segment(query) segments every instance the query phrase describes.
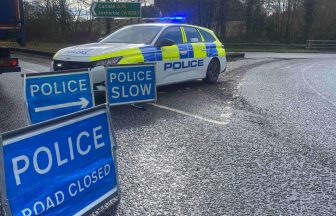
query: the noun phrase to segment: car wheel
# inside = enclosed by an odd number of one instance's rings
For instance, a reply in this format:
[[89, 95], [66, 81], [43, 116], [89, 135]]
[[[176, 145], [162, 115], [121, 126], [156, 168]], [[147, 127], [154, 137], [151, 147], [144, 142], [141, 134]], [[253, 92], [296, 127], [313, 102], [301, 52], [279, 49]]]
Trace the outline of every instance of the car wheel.
[[218, 59], [212, 59], [209, 64], [206, 74], [206, 77], [202, 80], [206, 83], [216, 83], [218, 79], [220, 72], [220, 61], [219, 63]]

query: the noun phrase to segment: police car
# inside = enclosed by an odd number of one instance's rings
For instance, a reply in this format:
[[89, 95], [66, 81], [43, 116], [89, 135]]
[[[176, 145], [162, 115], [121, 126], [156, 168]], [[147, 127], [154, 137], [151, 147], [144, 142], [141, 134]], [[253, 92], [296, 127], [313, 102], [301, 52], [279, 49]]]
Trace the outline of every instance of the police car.
[[150, 23], [146, 24], [131, 25], [114, 32], [99, 42], [65, 48], [57, 52], [54, 57], [51, 69], [54, 71], [85, 68], [90, 68], [91, 70], [95, 90], [105, 90], [105, 65], [122, 64], [152, 63], [156, 63], [156, 75], [157, 86], [165, 85], [197, 79], [203, 79], [204, 82], [211, 83], [217, 82], [219, 74], [226, 70], [226, 53], [223, 45], [211, 30], [197, 26], [183, 24], [163, 23]]

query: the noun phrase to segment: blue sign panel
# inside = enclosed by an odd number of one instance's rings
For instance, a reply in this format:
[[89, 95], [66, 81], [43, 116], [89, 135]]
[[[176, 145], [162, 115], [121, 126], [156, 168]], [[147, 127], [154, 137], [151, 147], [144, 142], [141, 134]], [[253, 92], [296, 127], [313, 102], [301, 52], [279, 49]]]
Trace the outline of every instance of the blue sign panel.
[[88, 212], [108, 198], [117, 195], [118, 189], [115, 161], [115, 154], [113, 153], [114, 139], [110, 129], [108, 108], [104, 105], [57, 119], [45, 122], [16, 131], [4, 134], [1, 149], [2, 154], [1, 168], [6, 181], [1, 184], [6, 186], [2, 191], [2, 196], [6, 212], [13, 215], [29, 216], [34, 215], [81, 215]]
[[111, 105], [117, 105], [138, 103], [145, 102], [156, 101], [156, 89], [155, 66], [152, 64], [140, 64], [138, 65], [123, 65], [113, 66], [107, 67], [107, 84], [106, 88], [107, 94], [106, 93], [108, 104]]
[[25, 93], [29, 116], [32, 124], [44, 121], [89, 108], [94, 106], [93, 92], [89, 72], [87, 71], [77, 71], [76, 72], [44, 73], [43, 75], [35, 74], [30, 74], [25, 76]]

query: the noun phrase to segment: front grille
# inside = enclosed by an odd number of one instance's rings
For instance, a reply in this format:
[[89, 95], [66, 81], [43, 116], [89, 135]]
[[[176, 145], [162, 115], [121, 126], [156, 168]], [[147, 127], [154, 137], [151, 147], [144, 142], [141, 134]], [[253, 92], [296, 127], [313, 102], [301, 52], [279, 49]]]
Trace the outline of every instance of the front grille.
[[54, 60], [53, 64], [53, 68], [55, 71], [64, 70], [82, 69], [85, 68], [91, 68], [93, 67], [93, 63], [91, 62], [82, 62], [64, 61]]

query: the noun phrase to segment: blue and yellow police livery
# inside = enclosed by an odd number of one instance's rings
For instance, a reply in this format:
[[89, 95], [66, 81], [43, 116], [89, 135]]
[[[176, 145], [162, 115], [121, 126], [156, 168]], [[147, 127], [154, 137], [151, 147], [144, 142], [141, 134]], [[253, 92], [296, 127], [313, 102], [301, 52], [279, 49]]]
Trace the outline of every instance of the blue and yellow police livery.
[[159, 86], [181, 82], [196, 79], [203, 79], [205, 82], [212, 83], [216, 82], [220, 73], [226, 71], [226, 53], [223, 45], [211, 30], [197, 26], [181, 24], [155, 23], [153, 24], [142, 24], [127, 26], [111, 34], [99, 42], [65, 48], [57, 52], [53, 58], [52, 69], [53, 71], [83, 68], [91, 68], [92, 77], [96, 90], [104, 90], [105, 76], [104, 65], [119, 64], [156, 63], [157, 85]]

